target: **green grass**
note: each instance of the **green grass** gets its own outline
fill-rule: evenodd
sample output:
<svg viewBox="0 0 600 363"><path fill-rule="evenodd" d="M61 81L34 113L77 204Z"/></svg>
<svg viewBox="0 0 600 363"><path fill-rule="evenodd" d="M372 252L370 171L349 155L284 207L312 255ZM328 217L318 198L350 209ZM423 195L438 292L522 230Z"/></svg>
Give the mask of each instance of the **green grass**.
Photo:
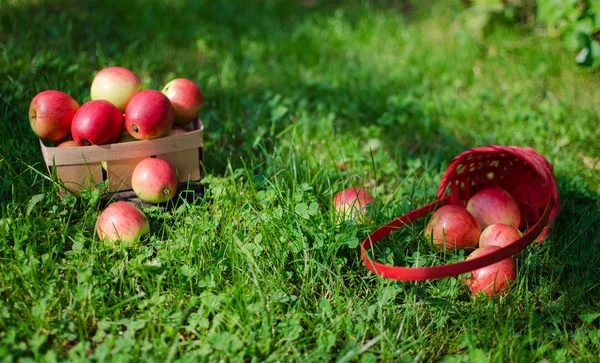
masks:
<svg viewBox="0 0 600 363"><path fill-rule="evenodd" d="M0 286L0 356L7 361L101 360L300 361L548 361L595 360L600 354L600 177L591 164L600 157L600 110L599 75L576 67L560 42L528 28L496 26L483 42L472 36L455 20L462 9L459 1L429 1L415 8L388 1L96 1L0 0ZM145 88L158 88L175 76L197 79L205 92L206 197L168 213L147 209L152 235L138 247L114 250L101 244L93 232L100 208L100 192L62 199L46 173L37 139L28 126L27 111L32 96L45 89L63 89L81 102L87 101L93 72L110 65L124 65L141 76ZM442 174L453 157L467 148L489 144L533 146L554 165L563 209L547 242L527 248L518 260L518 279L510 294L498 299L473 298L457 278L415 283L384 280L369 274L359 258L358 241L391 218L433 200ZM333 193L353 184L367 187L378 200L373 219L363 227L350 221L338 224L330 204ZM394 258L411 263L417 229L393 239Z"/></svg>

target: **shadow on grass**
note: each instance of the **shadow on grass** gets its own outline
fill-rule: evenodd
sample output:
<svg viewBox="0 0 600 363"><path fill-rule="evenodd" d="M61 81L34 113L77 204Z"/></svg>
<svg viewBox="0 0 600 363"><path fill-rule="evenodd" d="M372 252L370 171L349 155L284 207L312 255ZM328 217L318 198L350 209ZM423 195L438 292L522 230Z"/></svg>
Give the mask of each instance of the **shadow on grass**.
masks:
<svg viewBox="0 0 600 363"><path fill-rule="evenodd" d="M535 277L531 279L534 284L533 288L547 294L552 307L556 309L556 315L546 317L551 321L558 321L564 323L565 327L572 328L568 323L573 323L573 319L586 321L585 315L598 310L598 297L600 293L600 283L598 279L600 272L600 221L598 217L600 210L597 199L581 184L574 178L562 177L557 180L561 198L561 212L553 225L549 239L542 246L532 246L541 249L540 253L547 256L540 260L536 259L529 265Z"/></svg>
<svg viewBox="0 0 600 363"><path fill-rule="evenodd" d="M182 76L200 80L207 94L207 103L203 114L207 128L207 146L214 151L206 163L209 169L222 174L228 158L237 163L248 154L250 145L258 138L276 135L288 125L293 109L276 122L267 136L257 133L273 118L279 104L268 105L276 97L291 98L291 108L308 101L308 110L327 109L352 114L353 121L338 125L353 134L360 122L376 120L387 110L386 99L391 90L398 88L391 81L381 80L381 86L374 91L367 88L366 79L379 74L359 74L356 81L350 76L337 86L333 86L316 74L314 83L296 74L332 58L334 62L343 61L344 44L339 44L341 50L335 51L335 39L326 39L330 44L323 46L319 37L308 33L317 31L318 27L298 32L298 28L307 27L306 21L323 24L344 18L340 25L354 24L360 20L364 7L353 2L301 1L225 1L174 2L146 1L130 2L110 1L99 2L44 1L4 6L0 21L0 41L27 50L21 54L10 54L22 62L31 61L31 67L8 67L4 72L13 78L19 79L28 91L19 93L19 98L7 100L14 106L6 117L21 120L18 126L22 135L29 131L25 122L26 104L37 91L51 87L72 92L81 103L88 98L88 89L91 76L97 69L117 63L130 67L141 74L146 86L159 89L168 78ZM395 110L411 121L401 127L405 130L394 132L398 125L390 125L386 144L398 144L397 134L411 134L421 120L414 117L417 110ZM375 1L371 6L383 9L409 10L407 1ZM253 74L256 67L270 68L269 62L273 63L273 73ZM40 160L39 155L24 155L23 159L32 163ZM9 84L2 92L14 93ZM418 134L427 134L431 131L420 130ZM360 89L347 89L359 85Z"/></svg>

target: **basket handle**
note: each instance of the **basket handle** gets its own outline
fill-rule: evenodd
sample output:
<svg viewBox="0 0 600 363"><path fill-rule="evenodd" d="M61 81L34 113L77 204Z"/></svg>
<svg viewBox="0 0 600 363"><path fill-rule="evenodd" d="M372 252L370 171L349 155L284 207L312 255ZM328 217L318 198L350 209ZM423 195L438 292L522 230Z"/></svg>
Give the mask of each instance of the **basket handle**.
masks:
<svg viewBox="0 0 600 363"><path fill-rule="evenodd" d="M363 261L368 269L374 273L385 278L397 280L412 281L428 280L459 275L490 265L517 254L536 239L542 232L549 220L552 203L549 199L543 214L536 224L524 235L512 244L480 257L461 262L437 266L412 268L386 265L372 260L367 253L380 240L394 231L424 217L435 210L438 206L450 204L450 195L421 207L395 219L371 233L361 244L361 253Z"/></svg>

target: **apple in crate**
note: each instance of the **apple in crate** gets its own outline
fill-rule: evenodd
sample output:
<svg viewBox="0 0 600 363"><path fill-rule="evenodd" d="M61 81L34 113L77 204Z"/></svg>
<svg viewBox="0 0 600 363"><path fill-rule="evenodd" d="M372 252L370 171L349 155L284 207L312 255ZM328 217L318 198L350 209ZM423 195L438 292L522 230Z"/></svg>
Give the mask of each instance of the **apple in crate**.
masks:
<svg viewBox="0 0 600 363"><path fill-rule="evenodd" d="M175 169L166 161L158 158L146 158L139 162L134 169L132 175L132 188L138 197L142 200L149 203L162 203L167 201L174 197L177 190L178 181Z"/></svg>
<svg viewBox="0 0 600 363"><path fill-rule="evenodd" d="M435 211L425 228L424 233L426 237L431 239L435 247L440 250L449 249L460 249L467 248L472 249L477 247L480 233L481 231L476 220L464 207L456 205L445 205Z"/></svg>
<svg viewBox="0 0 600 363"><path fill-rule="evenodd" d="M151 231L148 221L143 213L137 208L126 202L119 201L109 205L106 209L103 210L98 219L96 225L96 231L99 238L104 241L113 244L119 240L128 244L132 244Z"/></svg>
<svg viewBox="0 0 600 363"><path fill-rule="evenodd" d="M515 242L521 238L519 231L514 227L503 224L497 223L490 225L484 229L479 238L479 247L482 247L492 245L501 247L505 247Z"/></svg>
<svg viewBox="0 0 600 363"><path fill-rule="evenodd" d="M478 296L481 291L490 297L504 293L508 290L510 282L516 278L516 267L513 259L509 257L491 265L471 271L470 276L464 281L473 295ZM485 246L477 249L468 256L467 260L469 260L486 255L500 249L502 247L494 246Z"/></svg>
<svg viewBox="0 0 600 363"><path fill-rule="evenodd" d="M162 90L162 93L168 97L173 106L175 114L175 124L186 124L197 118L204 104L204 97L202 91L198 85L189 79L181 78L177 78L167 83Z"/></svg>
<svg viewBox="0 0 600 363"><path fill-rule="evenodd" d="M121 111L109 101L103 100L94 100L83 104L75 114L71 127L71 133L74 141L82 143L86 145L101 145L115 142L120 137L123 127L123 119Z"/></svg>
<svg viewBox="0 0 600 363"><path fill-rule="evenodd" d="M85 146L84 142L72 140L68 140L63 142L56 146L60 148L71 147L78 147Z"/></svg>
<svg viewBox="0 0 600 363"><path fill-rule="evenodd" d="M129 102L137 93L141 91L142 85L141 81L138 76L128 69L121 67L109 67L101 70L96 74L92 82L91 89L91 100L106 100L112 103L124 113Z"/></svg>
<svg viewBox="0 0 600 363"><path fill-rule="evenodd" d="M186 127L178 126L174 126L170 131L168 135L169 136L179 135L186 134L189 132L194 131L191 129Z"/></svg>
<svg viewBox="0 0 600 363"><path fill-rule="evenodd" d="M38 93L32 100L29 107L29 119L31 128L37 136L45 140L54 141L58 141L63 139L70 135L71 131L71 125L73 118L79 107L78 102L69 95L63 92L55 90L48 90Z"/></svg>
<svg viewBox="0 0 600 363"><path fill-rule="evenodd" d="M499 187L488 187L478 192L470 198L467 204L467 209L475 218L478 222L482 230L488 226L495 223L500 223L512 226L516 228L519 226L521 218L520 208L515 200L509 192Z"/></svg>
<svg viewBox="0 0 600 363"><path fill-rule="evenodd" d="M174 118L174 111L170 101L164 94L156 90L144 90L135 95L129 103L125 112L125 126L127 130L134 138L144 140L157 138L168 134L173 126Z"/></svg>
<svg viewBox="0 0 600 363"><path fill-rule="evenodd" d="M356 188L352 187L342 191L336 194L333 199L334 206L339 216L343 219L354 218L363 222L367 215L368 208L373 202L373 197L369 192L357 187Z"/></svg>

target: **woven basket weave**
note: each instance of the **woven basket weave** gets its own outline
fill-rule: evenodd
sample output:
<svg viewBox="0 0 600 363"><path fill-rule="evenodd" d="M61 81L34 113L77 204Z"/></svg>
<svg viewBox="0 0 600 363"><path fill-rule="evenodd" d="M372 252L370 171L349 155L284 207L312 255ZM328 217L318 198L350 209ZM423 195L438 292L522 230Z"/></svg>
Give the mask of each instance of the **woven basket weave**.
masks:
<svg viewBox="0 0 600 363"><path fill-rule="evenodd" d="M535 240L542 241L547 235L551 224L560 210L559 196L551 165L546 159L531 148L500 146L494 145L470 149L455 157L442 178L438 191L437 200L431 203L395 219L371 233L361 244L361 252L364 263L369 270L382 277L399 280L425 280L453 276L471 271L494 263L517 254ZM484 256L457 263L437 266L412 268L386 265L370 259L368 252L379 241L391 233L417 220L425 217L437 208L447 204L465 205L469 198L480 190L490 186L498 186L510 192L520 206L522 212L521 229L527 231L520 239L513 243Z"/></svg>

